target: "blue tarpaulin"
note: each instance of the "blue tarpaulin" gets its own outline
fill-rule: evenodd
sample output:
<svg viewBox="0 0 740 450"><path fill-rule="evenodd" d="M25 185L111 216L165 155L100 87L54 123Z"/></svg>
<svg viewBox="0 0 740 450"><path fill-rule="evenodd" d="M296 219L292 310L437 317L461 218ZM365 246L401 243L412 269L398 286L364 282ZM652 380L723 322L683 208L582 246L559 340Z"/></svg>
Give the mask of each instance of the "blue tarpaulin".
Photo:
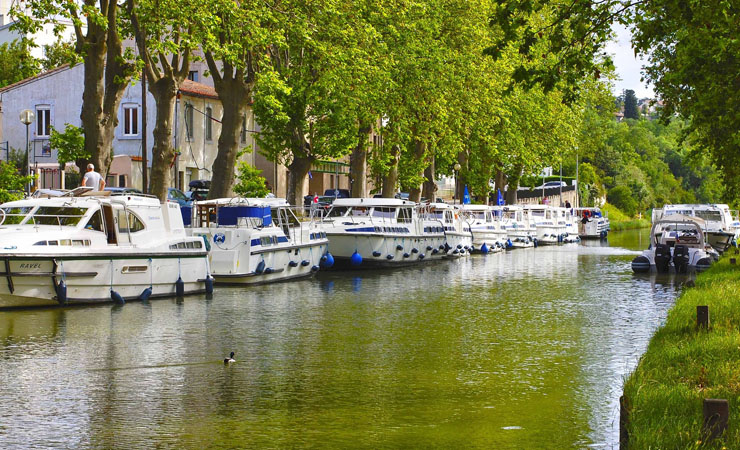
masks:
<svg viewBox="0 0 740 450"><path fill-rule="evenodd" d="M224 226L230 226L237 225L239 217L250 217L262 219L262 226L269 226L271 222L271 211L269 206L264 207L258 206L229 206L227 207L220 207L218 210L218 224Z"/></svg>

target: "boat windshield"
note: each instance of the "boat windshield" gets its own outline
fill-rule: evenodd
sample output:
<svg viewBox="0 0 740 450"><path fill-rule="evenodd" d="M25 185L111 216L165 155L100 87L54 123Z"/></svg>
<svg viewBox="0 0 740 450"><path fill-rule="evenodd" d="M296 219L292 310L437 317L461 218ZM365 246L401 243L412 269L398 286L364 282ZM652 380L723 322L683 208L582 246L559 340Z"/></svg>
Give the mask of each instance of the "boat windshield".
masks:
<svg viewBox="0 0 740 450"><path fill-rule="evenodd" d="M0 224L18 224L22 222L32 207L7 207L1 208L4 214L0 215Z"/></svg>
<svg viewBox="0 0 740 450"><path fill-rule="evenodd" d="M722 216L720 211L705 210L695 210L695 216L705 220L706 221L722 222Z"/></svg>
<svg viewBox="0 0 740 450"><path fill-rule="evenodd" d="M384 218L388 218L392 219L396 217L396 208L388 207L376 207L373 209L372 216L375 217Z"/></svg>
<svg viewBox="0 0 740 450"><path fill-rule="evenodd" d="M40 225L76 226L87 211L87 208L71 207L39 207L30 219L35 225Z"/></svg>
<svg viewBox="0 0 740 450"><path fill-rule="evenodd" d="M352 207L350 211L350 215L354 217L367 217L369 214L369 209L366 207Z"/></svg>

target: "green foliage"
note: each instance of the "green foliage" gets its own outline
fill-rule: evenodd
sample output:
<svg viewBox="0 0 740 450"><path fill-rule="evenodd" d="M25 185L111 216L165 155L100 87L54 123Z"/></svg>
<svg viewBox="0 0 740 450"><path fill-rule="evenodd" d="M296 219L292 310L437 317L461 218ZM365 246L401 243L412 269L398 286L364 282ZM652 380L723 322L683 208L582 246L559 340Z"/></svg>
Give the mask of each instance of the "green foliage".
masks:
<svg viewBox="0 0 740 450"><path fill-rule="evenodd" d="M740 33L737 3L724 0L713 0L697 2L684 2L673 0L653 0L640 4L635 13L633 45L636 51L645 55L650 63L645 69L646 79L654 84L656 91L664 101L662 116L667 121L677 113L687 120L685 133L695 155L708 154L712 162L720 169L727 187L735 191L740 187L740 114L740 98L737 94L738 84L737 75L740 71L740 41L737 37Z"/></svg>
<svg viewBox="0 0 740 450"><path fill-rule="evenodd" d="M61 133L51 126L50 145L53 149L57 149L58 153L57 160L62 166L68 162L74 162L79 159L89 158L91 155L85 151L84 131L80 128L67 123L65 126L65 131Z"/></svg>
<svg viewBox="0 0 740 450"><path fill-rule="evenodd" d="M637 213L638 204L632 196L632 192L628 186L616 186L608 191L607 196L607 201L631 217Z"/></svg>
<svg viewBox="0 0 740 450"><path fill-rule="evenodd" d="M237 180L233 187L233 192L242 197L255 198L263 198L269 193L269 189L266 186L266 179L259 175L262 171L250 165L247 162L243 161L238 164L236 179Z"/></svg>
<svg viewBox="0 0 740 450"><path fill-rule="evenodd" d="M76 53L74 43L60 40L52 44L44 46L44 54L45 58L40 61L42 67L45 72L65 64L69 64L73 66L83 61L82 60L81 56Z"/></svg>
<svg viewBox="0 0 740 450"><path fill-rule="evenodd" d="M32 57L30 53L31 42L25 39L20 40L16 39L9 43L4 43L0 45L0 88L1 88L29 77L39 74L41 66L38 60Z"/></svg>
<svg viewBox="0 0 740 450"><path fill-rule="evenodd" d="M21 199L23 196L23 192L26 185L31 182L32 178L31 176L22 176L14 164L8 162L0 161L0 203Z"/></svg>
<svg viewBox="0 0 740 450"><path fill-rule="evenodd" d="M639 119L640 115L638 110L637 99L633 90L624 90L624 119Z"/></svg>

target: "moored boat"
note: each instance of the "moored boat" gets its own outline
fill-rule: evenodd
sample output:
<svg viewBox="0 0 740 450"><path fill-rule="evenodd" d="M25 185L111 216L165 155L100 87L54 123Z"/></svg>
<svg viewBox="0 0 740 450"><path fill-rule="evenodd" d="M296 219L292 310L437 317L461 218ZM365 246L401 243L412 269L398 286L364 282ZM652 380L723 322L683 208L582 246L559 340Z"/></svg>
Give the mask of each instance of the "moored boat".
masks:
<svg viewBox="0 0 740 450"><path fill-rule="evenodd" d="M524 208L528 213L535 226L536 232L536 237L538 245L555 245L563 242L568 233L563 218L561 218L559 209L551 206L538 204L539 205L525 205Z"/></svg>
<svg viewBox="0 0 740 450"><path fill-rule="evenodd" d="M604 216L600 208L596 207L583 207L581 208L575 208L575 215L578 222L578 235L583 239L606 239L609 231L609 222L608 217Z"/></svg>
<svg viewBox="0 0 740 450"><path fill-rule="evenodd" d="M502 227L499 218L493 214L493 210L487 205L466 204L457 206L459 213L468 223L473 236L472 251L484 253L502 251L506 245L507 237L506 231Z"/></svg>
<svg viewBox="0 0 740 450"><path fill-rule="evenodd" d="M329 240L329 248L337 268L353 268L392 267L410 265L441 257L440 247L444 249L445 237L443 229L426 230L416 211L416 203L406 200L382 198L341 198L335 200L319 225L319 229L324 232Z"/></svg>
<svg viewBox="0 0 740 450"><path fill-rule="evenodd" d="M664 216L653 224L650 234L650 247L632 261L632 268L634 272L646 272L654 270L660 273L665 273L671 271L678 273L685 273L691 270L706 270L719 255L705 240L704 228L705 224L703 220L695 217L677 214Z"/></svg>
<svg viewBox="0 0 740 450"><path fill-rule="evenodd" d="M274 282L310 276L318 271L323 257L326 266L328 241L323 231L319 230L315 222L300 222L294 214L289 204L283 199L224 198L196 202L194 208L193 226L188 230L192 235L202 237L208 244L210 267L216 282L222 284L256 284Z"/></svg>
<svg viewBox="0 0 740 450"><path fill-rule="evenodd" d="M492 206L493 210L498 214L500 213L501 221L501 225L507 234L507 240L506 249L534 247L537 238L536 229L528 211L521 206L517 205L511 205L509 206Z"/></svg>
<svg viewBox="0 0 740 450"><path fill-rule="evenodd" d="M63 196L51 198L33 198L0 204L0 277L5 278L0 284L0 307L18 307L89 303L121 302L210 291L212 285L205 246L202 238L186 236L178 203L171 202L160 203L155 197L132 194L112 196L89 192L97 195L73 196L89 189L81 188Z"/></svg>
<svg viewBox="0 0 740 450"><path fill-rule="evenodd" d="M469 222L464 216L461 216L453 205L438 202L420 205L418 209L420 217L426 230L432 229L436 226L440 227L444 235L443 251L443 257L451 258L455 258L469 255L472 250L473 244L473 237Z"/></svg>
<svg viewBox="0 0 740 450"><path fill-rule="evenodd" d="M725 251L736 242L740 234L740 223L737 218L737 212L733 217L733 213L726 204L667 204L661 209L654 209L652 213L652 218L653 224L664 216L678 214L699 218L703 220L705 233L707 242L716 250L721 253Z"/></svg>

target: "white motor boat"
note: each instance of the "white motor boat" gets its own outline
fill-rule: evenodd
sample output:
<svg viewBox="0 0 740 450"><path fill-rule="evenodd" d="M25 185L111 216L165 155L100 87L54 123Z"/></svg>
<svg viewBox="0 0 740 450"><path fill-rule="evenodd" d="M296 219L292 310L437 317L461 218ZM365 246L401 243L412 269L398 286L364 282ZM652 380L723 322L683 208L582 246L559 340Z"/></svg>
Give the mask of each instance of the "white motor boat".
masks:
<svg viewBox="0 0 740 450"><path fill-rule="evenodd" d="M664 216L653 224L650 235L651 240L650 247L632 261L632 268L634 272L646 272L654 270L663 274L672 270L678 273L685 273L691 270L706 270L719 255L710 245L706 243L704 230L705 224L703 220L695 217L678 214Z"/></svg>
<svg viewBox="0 0 740 450"><path fill-rule="evenodd" d="M562 243L568 234L564 216L562 216L562 208L558 208L547 205L525 205L524 208L528 213L536 228L536 236L538 245L553 245Z"/></svg>
<svg viewBox="0 0 740 450"><path fill-rule="evenodd" d="M607 238L610 226L608 217L604 216L599 207L583 207L581 208L575 208L575 215L578 222L578 235L583 239L605 239Z"/></svg>
<svg viewBox="0 0 740 450"><path fill-rule="evenodd" d="M488 205L484 205L465 204L463 205L458 205L459 213L469 224L473 237L473 251L484 253L501 251L505 248L507 240L506 230L501 227L501 223L498 217L494 216L493 211Z"/></svg>
<svg viewBox="0 0 740 450"><path fill-rule="evenodd" d="M208 243L211 272L217 283L230 284L260 284L310 276L319 270L320 264L329 265L328 240L315 222L301 223L294 214L290 205L283 199L223 198L196 202L194 208L193 227L189 230L192 235L201 237Z"/></svg>
<svg viewBox="0 0 740 450"><path fill-rule="evenodd" d="M501 214L501 225L507 234L507 240L506 249L534 247L537 235L535 227L527 210L518 205L512 205L510 206L493 206L492 208L495 212Z"/></svg>
<svg viewBox="0 0 740 450"><path fill-rule="evenodd" d="M338 268L351 268L392 267L415 264L431 259L440 258L445 242L445 234L440 224L428 230L417 215L415 203L407 200L383 198L341 198L335 200L318 227L329 238L329 249Z"/></svg>
<svg viewBox="0 0 740 450"><path fill-rule="evenodd" d="M660 209L654 209L652 213L652 218L653 224L664 216L678 214L699 218L703 220L705 225L704 232L708 243L716 250L721 253L725 251L736 242L740 234L740 221L738 221L736 210L734 216L728 205L724 204L669 204Z"/></svg>
<svg viewBox="0 0 740 450"><path fill-rule="evenodd" d="M441 227L444 234L444 244L441 248L444 252L444 257L451 258L455 258L469 255L472 250L473 244L473 237L470 226L467 220L458 213L454 206L446 203L427 203L418 207L419 214L424 224L425 229L430 229L436 226Z"/></svg>
<svg viewBox="0 0 740 450"><path fill-rule="evenodd" d="M186 236L179 205L172 202L160 203L157 198L135 194L116 196L97 195L74 196L90 189L80 188L64 196L49 198L33 198L0 204L0 275L6 280L0 283L0 307L21 307L87 303L118 302L212 291L213 282L210 276L206 249L202 238Z"/></svg>

